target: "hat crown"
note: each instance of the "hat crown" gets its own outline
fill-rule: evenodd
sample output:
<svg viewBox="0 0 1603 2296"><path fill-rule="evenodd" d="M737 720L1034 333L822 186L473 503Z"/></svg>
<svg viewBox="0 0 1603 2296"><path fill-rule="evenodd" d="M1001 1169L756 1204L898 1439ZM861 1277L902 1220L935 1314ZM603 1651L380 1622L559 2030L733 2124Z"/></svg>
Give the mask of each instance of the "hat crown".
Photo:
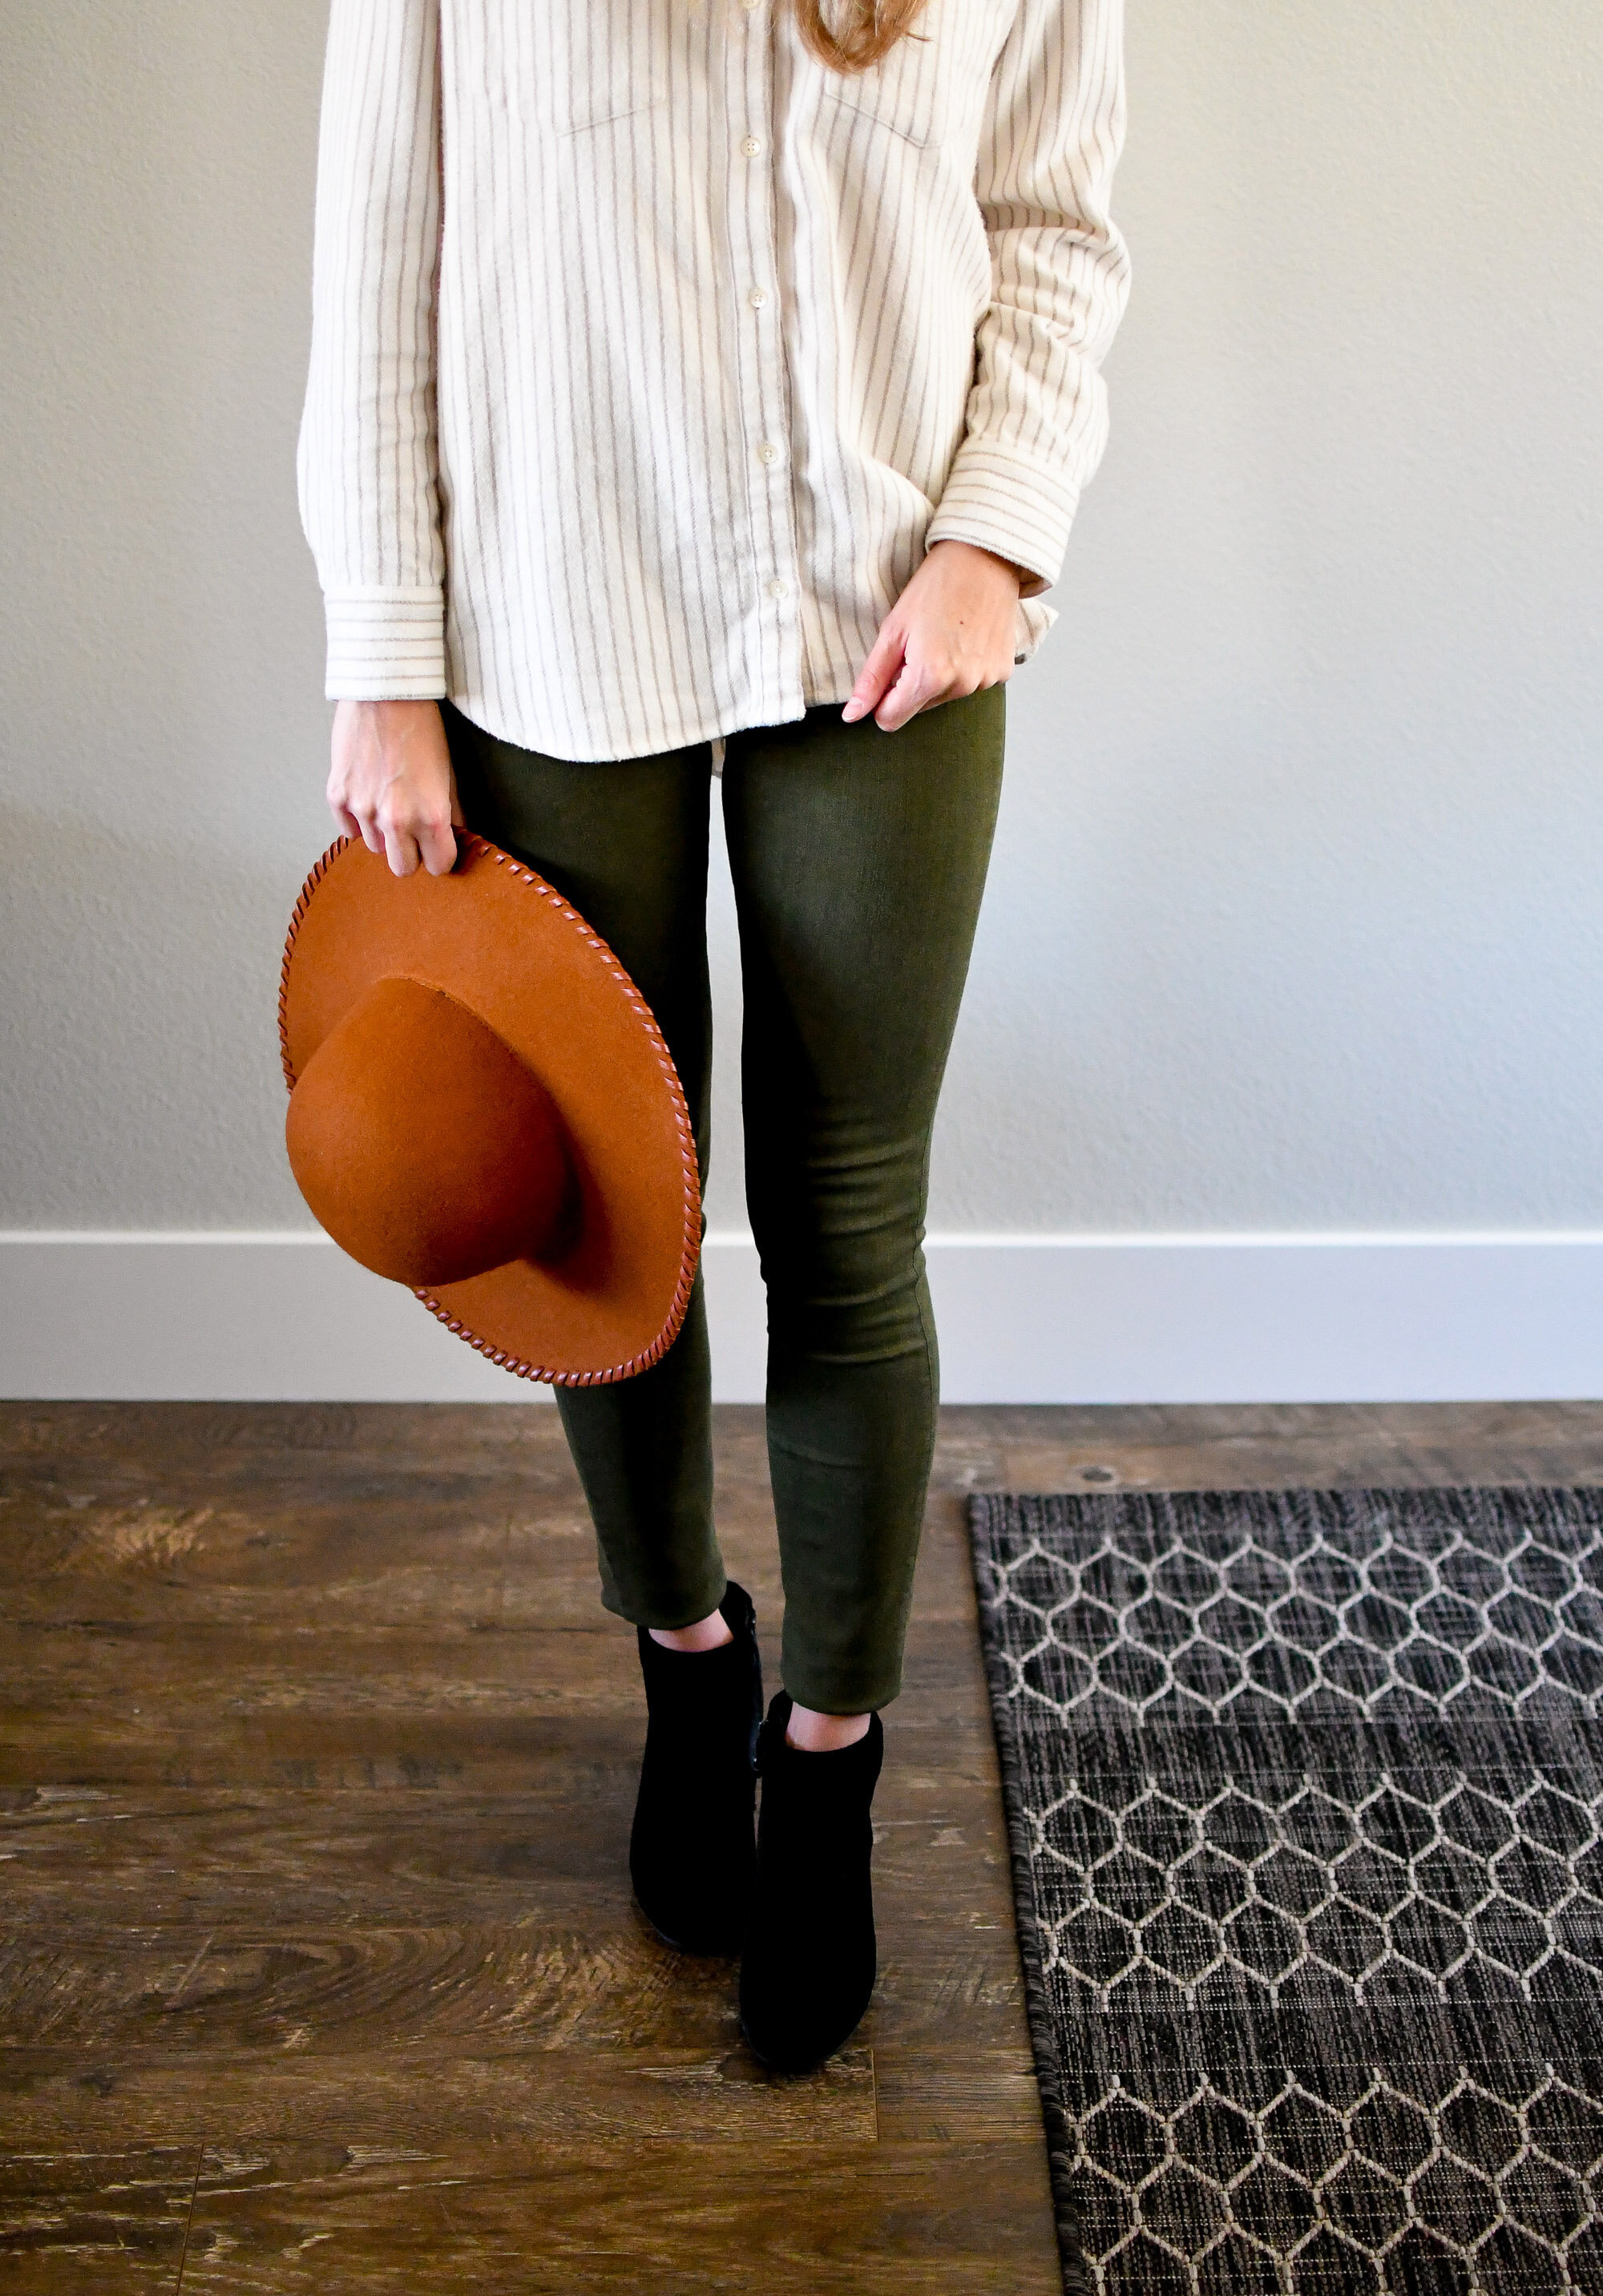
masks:
<svg viewBox="0 0 1603 2296"><path fill-rule="evenodd" d="M349 1008L308 1060L292 1093L285 1138L296 1183L318 1221L347 1252L377 1274L420 1290L457 1282L514 1260L551 1257L560 1245L573 1180L560 1120L547 1089L487 1021L440 987L399 973L375 980Z"/></svg>

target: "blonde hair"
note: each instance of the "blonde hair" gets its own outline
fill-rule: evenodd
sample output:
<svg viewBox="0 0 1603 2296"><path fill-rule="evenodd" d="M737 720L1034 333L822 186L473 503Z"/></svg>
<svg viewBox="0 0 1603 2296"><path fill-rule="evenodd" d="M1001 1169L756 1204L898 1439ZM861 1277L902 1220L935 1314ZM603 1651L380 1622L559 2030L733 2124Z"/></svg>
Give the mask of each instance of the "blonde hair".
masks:
<svg viewBox="0 0 1603 2296"><path fill-rule="evenodd" d="M830 12L840 20L835 29L825 19L823 0L789 0L802 42L821 62L835 70L853 75L878 63L902 37L908 36L927 0L836 0Z"/></svg>

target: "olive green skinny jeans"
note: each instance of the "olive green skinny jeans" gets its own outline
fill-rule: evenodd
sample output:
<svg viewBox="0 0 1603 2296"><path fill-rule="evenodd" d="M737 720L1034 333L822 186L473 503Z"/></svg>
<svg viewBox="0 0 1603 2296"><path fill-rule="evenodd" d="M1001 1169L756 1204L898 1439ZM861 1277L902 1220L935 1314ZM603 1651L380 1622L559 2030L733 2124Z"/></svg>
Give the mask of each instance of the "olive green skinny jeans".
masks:
<svg viewBox="0 0 1603 2296"><path fill-rule="evenodd" d="M738 912L744 990L742 1065L747 1201L768 1296L767 1430L785 1601L783 1683L800 1704L836 1715L876 1710L896 1697L939 1401L937 1345L922 1250L932 1126L971 951L1000 793L1006 687L998 685L922 712L892 734L820 704L799 721L730 734L722 776L723 815ZM489 737L447 703L443 712L467 825L539 870L606 939L652 1007L686 1094L705 1183L711 1031L705 921L711 777L708 743L612 763L568 763ZM604 1605L640 1626L678 1628L712 1611L728 1583L713 1523L710 1355L701 1275L679 1336L655 1367L617 1385L555 1393L596 1525Z"/></svg>

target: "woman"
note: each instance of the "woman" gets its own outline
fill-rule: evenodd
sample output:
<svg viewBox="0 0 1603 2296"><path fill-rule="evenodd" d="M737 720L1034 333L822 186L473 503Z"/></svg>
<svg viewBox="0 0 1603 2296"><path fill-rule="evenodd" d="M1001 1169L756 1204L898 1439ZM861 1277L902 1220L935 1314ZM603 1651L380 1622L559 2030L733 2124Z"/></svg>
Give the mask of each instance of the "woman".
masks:
<svg viewBox="0 0 1603 2296"><path fill-rule="evenodd" d="M449 870L464 824L537 866L611 943L651 1004L680 1070L705 1171L711 1040L704 916L710 774L719 770L743 950L746 1190L769 1297L768 1431L785 1597L783 1682L764 1725L751 1603L727 1578L713 1530L708 1343L699 1283L676 1345L640 1378L556 1397L596 1523L604 1603L637 1625L650 1719L630 1854L637 1898L670 1943L742 1955L741 2009L751 2045L777 2068L817 2063L854 2029L875 1980L869 1808L899 1673L938 1403L936 1345L921 1250L931 1131L982 889L1000 783L1006 680L1044 636L1074 506L1106 435L1100 362L1123 309L1128 265L1106 202L1123 128L1120 0L333 0L320 144L311 370L300 448L300 507L326 599L334 816L399 873ZM763 1803L754 1846L753 1740Z"/></svg>

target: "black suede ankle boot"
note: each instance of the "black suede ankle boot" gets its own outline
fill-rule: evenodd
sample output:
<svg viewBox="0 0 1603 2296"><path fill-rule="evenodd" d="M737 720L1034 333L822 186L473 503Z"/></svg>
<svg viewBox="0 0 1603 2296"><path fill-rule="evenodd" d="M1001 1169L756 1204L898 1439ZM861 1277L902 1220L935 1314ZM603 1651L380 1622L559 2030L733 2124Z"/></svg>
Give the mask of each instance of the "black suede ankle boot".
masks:
<svg viewBox="0 0 1603 2296"><path fill-rule="evenodd" d="M754 1877L755 1746L763 1712L760 1667L752 1602L744 1590L730 1581L719 1608L734 1638L715 1650L681 1653L657 1643L644 1627L637 1632L648 1707L648 1726L630 1842L629 1868L637 1900L664 1941L686 1952L734 1955L740 1950Z"/></svg>
<svg viewBox="0 0 1603 2296"><path fill-rule="evenodd" d="M870 1869L873 1836L870 1807L883 1758L883 1728L876 1713L864 1738L843 1750L818 1753L801 1751L785 1742L793 1702L783 1691L774 1698L759 1741L758 1767L762 1784L756 1889L741 1967L740 2002L743 2030L754 2053L775 2071L803 2072L834 2053L855 2029L868 2005L877 1971Z"/></svg>

